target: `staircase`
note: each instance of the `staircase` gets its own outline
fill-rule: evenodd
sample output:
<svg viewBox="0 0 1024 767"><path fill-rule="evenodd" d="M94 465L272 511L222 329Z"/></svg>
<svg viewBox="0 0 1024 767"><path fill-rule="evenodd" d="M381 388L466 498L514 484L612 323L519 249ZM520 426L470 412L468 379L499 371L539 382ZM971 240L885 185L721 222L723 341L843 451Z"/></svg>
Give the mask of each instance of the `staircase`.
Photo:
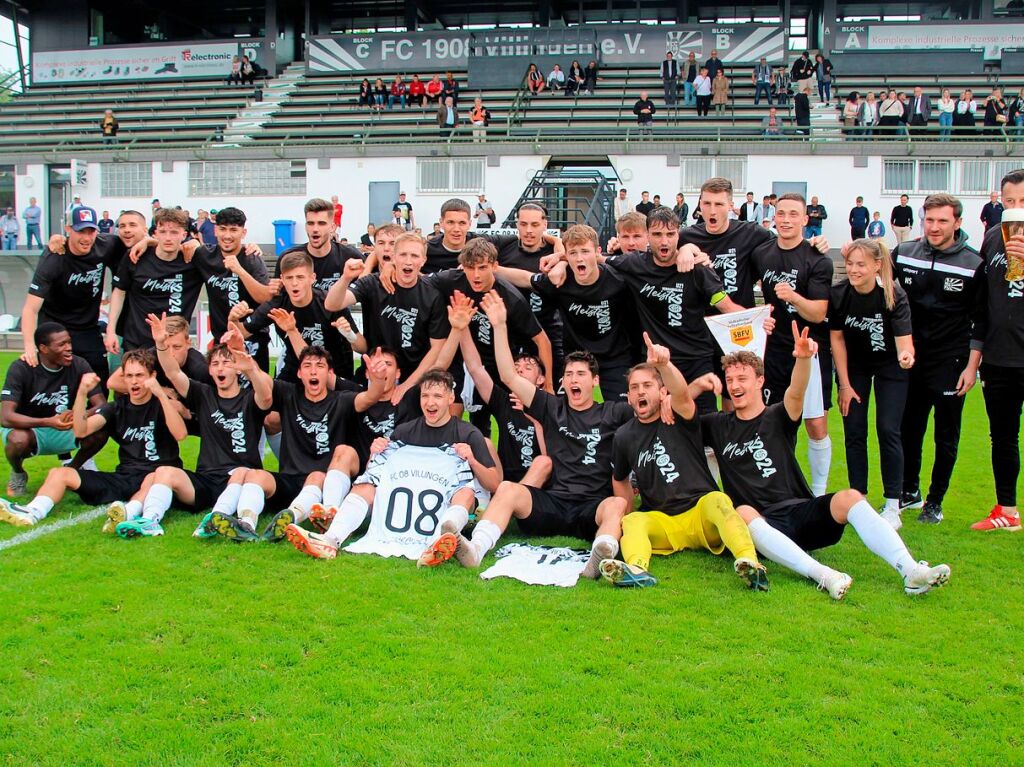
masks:
<svg viewBox="0 0 1024 767"><path fill-rule="evenodd" d="M549 227L564 230L575 224L587 224L597 231L599 242L604 243L614 235L614 205L615 189L610 180L598 171L551 169L546 169L537 172L529 183L504 223L504 227L516 227L516 212L521 204L532 202L541 203L547 210Z"/></svg>
<svg viewBox="0 0 1024 767"><path fill-rule="evenodd" d="M248 106L241 110L225 127L222 141L211 146L236 148L251 143L255 136L259 135L262 129L290 98L298 83L305 75L305 62L297 62L287 66L279 76L265 82L262 86L263 96L262 101L249 100Z"/></svg>

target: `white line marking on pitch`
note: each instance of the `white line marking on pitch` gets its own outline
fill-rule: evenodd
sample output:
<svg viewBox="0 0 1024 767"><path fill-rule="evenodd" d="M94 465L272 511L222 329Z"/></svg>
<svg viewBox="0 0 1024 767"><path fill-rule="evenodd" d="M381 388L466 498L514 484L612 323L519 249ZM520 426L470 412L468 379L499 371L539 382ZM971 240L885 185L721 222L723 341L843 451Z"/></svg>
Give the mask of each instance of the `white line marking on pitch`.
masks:
<svg viewBox="0 0 1024 767"><path fill-rule="evenodd" d="M107 507L98 507L51 524L37 527L31 530L0 542L0 551L20 545L67 528L92 521L104 515Z"/></svg>

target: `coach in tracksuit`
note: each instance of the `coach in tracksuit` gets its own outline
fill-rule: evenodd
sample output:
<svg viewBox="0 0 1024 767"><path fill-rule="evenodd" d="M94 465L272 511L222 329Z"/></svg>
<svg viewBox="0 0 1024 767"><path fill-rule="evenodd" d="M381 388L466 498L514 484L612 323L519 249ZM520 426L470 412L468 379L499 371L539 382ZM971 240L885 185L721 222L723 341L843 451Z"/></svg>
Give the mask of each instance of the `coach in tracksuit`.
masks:
<svg viewBox="0 0 1024 767"><path fill-rule="evenodd" d="M907 294L910 303L916 362L911 372L906 406L901 427L905 464L901 509L925 507L917 520L935 525L942 520L942 501L948 488L957 455L964 398L975 382L981 353L970 349L973 334L977 333L975 322L984 311L982 288L985 277L984 261L975 250L966 245L966 235L961 231L962 203L952 195L936 194L928 197L924 204L924 235L921 239L903 242L893 251L894 275ZM935 412L934 436L935 456L930 487L926 499L922 500L919 488L923 441L933 407Z"/></svg>

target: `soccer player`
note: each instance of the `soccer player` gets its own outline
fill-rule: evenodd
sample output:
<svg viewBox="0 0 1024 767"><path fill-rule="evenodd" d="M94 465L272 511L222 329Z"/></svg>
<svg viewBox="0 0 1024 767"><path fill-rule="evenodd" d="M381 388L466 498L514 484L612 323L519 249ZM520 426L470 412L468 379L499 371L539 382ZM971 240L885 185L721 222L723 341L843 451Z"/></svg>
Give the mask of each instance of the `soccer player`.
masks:
<svg viewBox="0 0 1024 767"><path fill-rule="evenodd" d="M102 406L91 415L87 415L87 409L100 381L96 374L86 373L81 377L72 411L73 430L80 440L104 430L119 446L117 470L113 473L63 467L51 470L35 498L23 507L0 500L0 519L21 526L31 525L46 517L68 489L74 491L87 504L112 504L133 496L156 467L181 465L178 452L178 442L187 436L184 421L155 377L153 355L147 349L126 352L123 359L124 375L128 388L128 394ZM103 532L113 532L114 528L108 519Z"/></svg>
<svg viewBox="0 0 1024 767"><path fill-rule="evenodd" d="M471 210L469 205L461 199L454 198L445 202L441 207L440 212L442 235L428 239L427 250L427 261L422 270L424 274L428 274L458 268L460 263L460 255L469 240L474 239L477 235L469 231L471 224Z"/></svg>
<svg viewBox="0 0 1024 767"><path fill-rule="evenodd" d="M116 533L123 538L163 535L161 521L175 499L193 511L201 511L214 505L227 487L231 474L237 469L259 468L263 465L259 448L263 421L271 402L271 379L244 350L238 330L226 337L236 345L233 349L223 342L215 345L206 353L213 385L191 379L181 371L167 345L166 316L148 315L147 320L160 362L173 386L199 424L200 448L195 472L169 466L160 466L149 479L142 503L136 497L134 504L111 508L107 518L116 522ZM239 382L239 374L245 374L251 385L243 388Z"/></svg>
<svg viewBox="0 0 1024 767"><path fill-rule="evenodd" d="M791 193L779 196L774 219L779 236L755 249L753 257L757 277L761 282L765 302L771 306L775 321L785 325L794 318L800 328L808 327L816 342L819 371L812 380L813 391L805 421L808 438L808 458L811 471L811 488L815 495L823 495L826 491L833 447L828 433L827 412L831 405L832 383L832 364L826 320L833 272L833 262L802 237L807 222L806 203L802 195ZM793 340L787 332L769 335L764 356L766 390L765 401L770 405L780 402L787 388L793 368Z"/></svg>
<svg viewBox="0 0 1024 767"><path fill-rule="evenodd" d="M477 481L484 490L490 492L497 488L501 476L483 435L473 425L451 416L451 407L455 399L455 380L447 371L433 369L424 375L420 384L420 402L422 416L396 427L389 441L428 447L452 446L460 457L467 461ZM326 532L322 534L308 532L295 524L289 525L286 533L289 541L300 551L318 559L334 559L341 545L367 517L373 504L376 489L372 477L365 475L359 478L342 504ZM474 487L466 486L455 492L438 523L438 529L460 531L468 522L469 514L476 506ZM435 564L433 555L429 549L421 558L421 564ZM389 440L383 438L375 442L375 452L381 452Z"/></svg>
<svg viewBox="0 0 1024 767"><path fill-rule="evenodd" d="M313 198L304 205L304 216L307 244L293 247L283 252L277 263L275 278L283 278L284 255L302 254L310 257L315 276L313 288L326 293L341 277L346 261L353 258L362 259L361 253L354 247L338 243L335 239L334 207L330 201L319 198Z"/></svg>
<svg viewBox="0 0 1024 767"><path fill-rule="evenodd" d="M803 412L803 401L811 375L816 344L805 326L801 332L795 320L791 323L795 362L789 383L781 402L766 406L763 396L765 369L760 357L747 351L727 355L722 363L736 412L703 415L702 424L705 443L711 446L717 455L724 489L749 527L754 544L764 556L815 582L834 599L843 599L852 582L850 576L819 563L806 552L836 544L849 522L870 551L885 560L901 575L907 594L922 594L948 581L951 569L946 565L932 566L914 559L896 532L883 520L860 493L851 489L816 497L810 490L795 457L795 444ZM698 387L711 385L704 379L695 383Z"/></svg>
<svg viewBox="0 0 1024 767"><path fill-rule="evenodd" d="M899 429L906 400L909 368L915 364L909 305L906 294L893 278L892 262L887 247L878 240L864 239L852 242L846 250L845 258L847 279L832 287L828 316L832 349L839 389L839 406L843 416L848 476L851 487L866 496L868 487L868 408L873 385L875 393L876 421L885 502L880 515L896 528L900 525L899 508L903 482L903 452Z"/></svg>
<svg viewBox="0 0 1024 767"><path fill-rule="evenodd" d="M374 230L374 238L370 243L363 270L362 277L379 270L380 266L390 261L393 255L397 238L406 232L401 226L396 224L386 224ZM365 234L363 238L370 239Z"/></svg>
<svg viewBox="0 0 1024 767"><path fill-rule="evenodd" d="M947 491L958 452L964 398L976 381L982 350L971 348L972 340L981 340L985 308L981 289L985 282L985 260L967 244L967 235L961 230L962 204L955 196L939 194L928 196L924 203L924 238L905 241L893 250L895 277L906 292L910 305L916 363L912 369L901 429L904 457L904 475L901 509L923 508L917 521L935 525L942 521L942 502ZM923 442L933 408L935 456L927 498L922 499L920 487Z"/></svg>
<svg viewBox="0 0 1024 767"><path fill-rule="evenodd" d="M0 396L0 423L6 458L12 468L6 491L9 496L20 496L26 492L28 477L23 464L27 458L43 455L62 455L78 448L69 466L78 470L103 447L107 437L102 431L77 441L73 429L71 405L83 376L93 372L84 359L73 354L71 336L65 328L54 322L44 322L37 327L34 335L38 364L33 367L23 360L15 360L9 368ZM107 402L101 387L89 392L89 407L96 408Z"/></svg>
<svg viewBox="0 0 1024 767"><path fill-rule="evenodd" d="M1019 440L1022 407L1024 403L1024 274L1020 271L1024 261L1024 235L1015 232L1004 245L1000 226L992 226L984 238L981 253L985 261L986 281L982 287L987 311L981 316L982 323L975 333L971 348L982 350L983 359L980 370L991 435L991 460L996 493L996 504L987 517L973 524L972 529L982 531L1020 531L1021 523L1017 503L1017 485L1020 469L1020 449ZM1001 179L1002 204L1006 210L1024 207L1024 170L1014 170ZM1010 269L1009 259L1013 259L1015 269Z"/></svg>
<svg viewBox="0 0 1024 767"><path fill-rule="evenodd" d="M112 282L113 288L110 299L109 320L104 341L108 353L117 354L121 349L117 335L122 335L125 349L151 348L152 340L146 320L147 315L165 313L191 319L202 287L202 279L197 269L180 250L187 231L188 218L182 210L161 207L154 215L157 245L147 250L135 264L130 258L123 259Z"/></svg>
<svg viewBox="0 0 1024 767"><path fill-rule="evenodd" d="M667 555L687 549L703 549L720 556L727 547L735 560L734 568L752 590L768 591L769 585L764 566L760 564L748 528L728 497L719 491L709 469L701 436L701 422L687 382L671 361L671 351L664 346L653 344L646 332L647 361L629 371L628 399L635 416L614 433L612 488L630 509L634 496L631 474L639 491L642 510L629 512L622 521L622 560L606 559L599 566L603 577L615 585L627 587L656 585L656 579L649 574L651 554ZM675 417L672 425L661 421L662 400L668 394Z"/></svg>
<svg viewBox="0 0 1024 767"><path fill-rule="evenodd" d="M606 251L608 255L619 253L640 252L645 252L649 250L647 215L633 211L624 214L616 219L616 235L609 240Z"/></svg>
<svg viewBox="0 0 1024 767"><path fill-rule="evenodd" d="M463 566L476 568L514 518L525 535L565 535L594 541L583 575L596 580L600 561L616 556L626 504L622 498L611 496L611 439L614 431L631 417L632 409L625 403L594 403L594 389L599 382L596 360L584 351L567 356L562 382L565 397L552 395L517 374L508 337L508 317L503 299L496 293L490 293L481 302L495 336L495 351L502 382L523 402L526 414L537 420L544 430L547 451L552 463L551 485L547 490L511 482L502 482L469 540L446 529L433 546L434 561L441 562L454 554Z"/></svg>

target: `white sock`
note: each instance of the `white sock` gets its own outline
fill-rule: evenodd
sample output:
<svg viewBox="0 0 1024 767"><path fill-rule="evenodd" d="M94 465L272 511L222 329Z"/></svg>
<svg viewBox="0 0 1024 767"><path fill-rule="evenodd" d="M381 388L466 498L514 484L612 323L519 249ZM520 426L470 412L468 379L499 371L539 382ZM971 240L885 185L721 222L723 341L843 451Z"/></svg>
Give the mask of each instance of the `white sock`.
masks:
<svg viewBox="0 0 1024 767"><path fill-rule="evenodd" d="M29 510L33 519L37 522L46 517L55 505L53 500L46 496L38 495L27 504L25 508Z"/></svg>
<svg viewBox="0 0 1024 767"><path fill-rule="evenodd" d="M143 502L135 500L130 500L125 504L126 516L126 520L131 520L139 518L143 512Z"/></svg>
<svg viewBox="0 0 1024 767"><path fill-rule="evenodd" d="M258 483L247 482L240 486L239 496L237 501L236 508L240 511L248 511L253 512L258 516L263 509L265 504L265 493L263 489Z"/></svg>
<svg viewBox="0 0 1024 767"><path fill-rule="evenodd" d="M826 494L832 453L832 445L830 437L826 435L822 440L808 439L808 457L811 473L811 489L815 496L820 496Z"/></svg>
<svg viewBox="0 0 1024 767"><path fill-rule="evenodd" d="M713 450L710 448L705 447L705 455L708 466L717 485L721 486L721 479L719 466L717 457Z"/></svg>
<svg viewBox="0 0 1024 767"><path fill-rule="evenodd" d="M463 506L453 504L447 508L442 515L437 528L437 533L438 537L443 533L458 533L468 524L469 518L469 511Z"/></svg>
<svg viewBox="0 0 1024 767"><path fill-rule="evenodd" d="M369 504L365 499L355 493L347 495L341 503L334 518L325 535L332 540L339 546L362 524L369 512Z"/></svg>
<svg viewBox="0 0 1024 767"><path fill-rule="evenodd" d="M890 510L894 511L899 512L900 508L900 500L897 498L884 498L884 510L888 511Z"/></svg>
<svg viewBox="0 0 1024 767"><path fill-rule="evenodd" d="M764 518L758 518L748 523L751 538L757 550L767 558L817 583L827 568L804 551L786 535L774 528Z"/></svg>
<svg viewBox="0 0 1024 767"><path fill-rule="evenodd" d="M234 483L227 486L217 499L211 511L227 515L232 515L236 512L240 495L242 491L242 484Z"/></svg>
<svg viewBox="0 0 1024 767"><path fill-rule="evenodd" d="M879 516L866 500L860 500L848 511L848 520L868 549L888 563L902 576L906 577L917 564L900 537L885 520Z"/></svg>
<svg viewBox="0 0 1024 767"><path fill-rule="evenodd" d="M267 435L267 443L275 457L280 457L281 441L281 432L276 433L278 434Z"/></svg>
<svg viewBox="0 0 1024 767"><path fill-rule="evenodd" d="M321 501L322 495L320 487L311 485L306 485L288 506L296 512L295 524L297 524L308 519L312 505Z"/></svg>
<svg viewBox="0 0 1024 767"><path fill-rule="evenodd" d="M322 492L322 502L324 506L337 508L348 494L351 487L351 479L345 472L335 469L327 470Z"/></svg>
<svg viewBox="0 0 1024 767"><path fill-rule="evenodd" d="M477 550L481 559L492 549L500 538L501 534L500 528L494 523L487 520L481 520L476 526L473 532L471 542Z"/></svg>
<svg viewBox="0 0 1024 767"><path fill-rule="evenodd" d="M143 511L142 515L144 519L153 521L160 522L171 505L173 498L173 491L169 486L162 484L153 484L145 497L143 507Z"/></svg>

